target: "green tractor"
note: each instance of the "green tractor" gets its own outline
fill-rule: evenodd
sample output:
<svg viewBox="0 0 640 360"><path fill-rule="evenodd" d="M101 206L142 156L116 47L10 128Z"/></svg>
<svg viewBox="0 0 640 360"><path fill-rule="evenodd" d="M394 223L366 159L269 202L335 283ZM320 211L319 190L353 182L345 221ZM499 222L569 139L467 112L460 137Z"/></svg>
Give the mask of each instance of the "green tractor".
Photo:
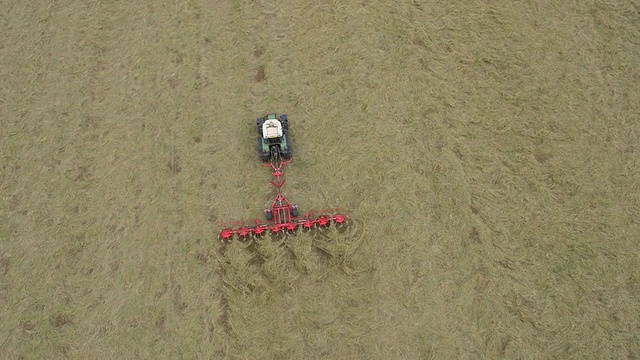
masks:
<svg viewBox="0 0 640 360"><path fill-rule="evenodd" d="M279 157L285 160L290 160L292 156L291 142L289 134L288 119L287 115L268 114L264 117L258 118L256 122L257 128L260 135L258 139L258 151L261 161L266 162L274 160L274 157Z"/></svg>

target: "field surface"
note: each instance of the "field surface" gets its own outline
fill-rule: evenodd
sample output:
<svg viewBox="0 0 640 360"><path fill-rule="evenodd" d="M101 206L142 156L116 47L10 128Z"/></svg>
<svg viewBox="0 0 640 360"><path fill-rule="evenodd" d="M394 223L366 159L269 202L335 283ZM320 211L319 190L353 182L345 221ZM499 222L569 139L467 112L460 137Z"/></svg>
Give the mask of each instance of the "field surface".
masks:
<svg viewBox="0 0 640 360"><path fill-rule="evenodd" d="M640 2L615 0L557 1L546 0L302 1L285 0L65 1L7 0L0 6L0 357L11 359L640 359ZM295 161L286 170L285 194L304 210L331 207L350 208L354 219L351 228L221 245L212 229L219 222L260 216L273 197L269 171L258 164L255 119L269 111L289 114Z"/></svg>

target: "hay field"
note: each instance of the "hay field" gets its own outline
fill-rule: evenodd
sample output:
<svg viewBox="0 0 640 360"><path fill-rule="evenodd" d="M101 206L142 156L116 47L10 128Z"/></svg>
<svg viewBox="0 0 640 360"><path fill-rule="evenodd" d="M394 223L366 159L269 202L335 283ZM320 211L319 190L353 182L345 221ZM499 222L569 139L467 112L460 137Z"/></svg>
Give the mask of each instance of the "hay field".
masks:
<svg viewBox="0 0 640 360"><path fill-rule="evenodd" d="M339 1L77 1L10 1L0 3L0 349L5 359L638 359L640 355L640 142L640 5L638 1L463 0ZM287 170L286 195L306 209L345 206L356 218L351 229L221 246L212 230L217 222L259 216L272 197L268 170L260 167L255 148L255 117L271 111L290 114L295 161Z"/></svg>

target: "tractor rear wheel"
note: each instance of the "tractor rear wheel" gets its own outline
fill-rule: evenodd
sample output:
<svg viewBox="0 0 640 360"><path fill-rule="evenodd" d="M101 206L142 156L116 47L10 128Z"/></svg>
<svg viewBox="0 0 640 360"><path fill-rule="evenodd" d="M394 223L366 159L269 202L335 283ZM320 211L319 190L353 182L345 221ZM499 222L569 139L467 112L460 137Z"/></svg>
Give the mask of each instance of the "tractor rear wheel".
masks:
<svg viewBox="0 0 640 360"><path fill-rule="evenodd" d="M269 152L265 152L263 148L263 141L262 137L259 137L257 140L257 147L259 156L262 162L268 162L269 160Z"/></svg>
<svg viewBox="0 0 640 360"><path fill-rule="evenodd" d="M289 134L285 135L285 146L286 150L284 151L283 152L283 156L286 160L290 160L292 156L292 152L291 141L289 135L287 135Z"/></svg>

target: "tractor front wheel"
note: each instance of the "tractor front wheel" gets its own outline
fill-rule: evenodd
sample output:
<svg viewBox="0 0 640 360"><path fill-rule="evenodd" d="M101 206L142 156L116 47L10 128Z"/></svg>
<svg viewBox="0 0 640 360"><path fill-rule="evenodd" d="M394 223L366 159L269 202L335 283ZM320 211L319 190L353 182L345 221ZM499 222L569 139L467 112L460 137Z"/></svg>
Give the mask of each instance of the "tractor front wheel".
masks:
<svg viewBox="0 0 640 360"><path fill-rule="evenodd" d="M260 137L263 137L263 130L264 118L259 118L256 120L256 124L258 132L260 135Z"/></svg>
<svg viewBox="0 0 640 360"><path fill-rule="evenodd" d="M280 115L279 119L282 125L283 131L288 132L288 116L284 114Z"/></svg>

